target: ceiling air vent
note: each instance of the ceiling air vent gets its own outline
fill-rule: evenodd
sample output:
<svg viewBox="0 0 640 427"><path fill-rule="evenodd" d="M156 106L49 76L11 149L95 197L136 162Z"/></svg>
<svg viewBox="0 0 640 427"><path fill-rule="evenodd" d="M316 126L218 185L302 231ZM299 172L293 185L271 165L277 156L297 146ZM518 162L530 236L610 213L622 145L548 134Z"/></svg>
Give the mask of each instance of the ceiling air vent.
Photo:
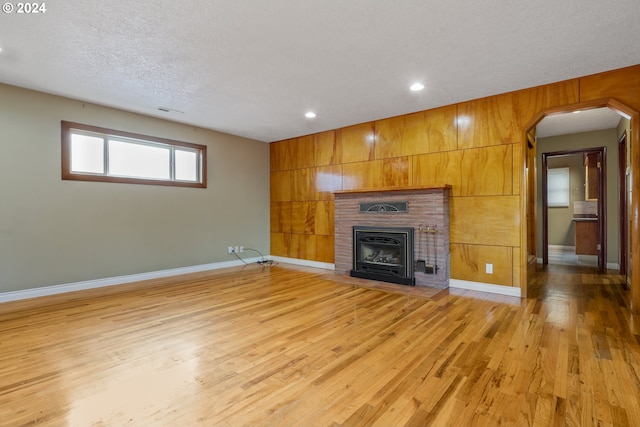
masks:
<svg viewBox="0 0 640 427"><path fill-rule="evenodd" d="M360 213L404 213L408 212L408 201L402 201L400 202L364 202L359 204L360 209L359 210Z"/></svg>

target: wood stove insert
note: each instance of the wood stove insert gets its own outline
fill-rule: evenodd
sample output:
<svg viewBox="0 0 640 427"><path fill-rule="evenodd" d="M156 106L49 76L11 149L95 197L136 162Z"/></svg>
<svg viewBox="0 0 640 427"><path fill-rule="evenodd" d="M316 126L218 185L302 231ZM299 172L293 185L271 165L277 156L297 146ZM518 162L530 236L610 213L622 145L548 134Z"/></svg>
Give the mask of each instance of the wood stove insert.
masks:
<svg viewBox="0 0 640 427"><path fill-rule="evenodd" d="M414 227L393 227L359 226L355 225L353 229L353 268L350 272L350 276L393 283L415 286L413 242Z"/></svg>

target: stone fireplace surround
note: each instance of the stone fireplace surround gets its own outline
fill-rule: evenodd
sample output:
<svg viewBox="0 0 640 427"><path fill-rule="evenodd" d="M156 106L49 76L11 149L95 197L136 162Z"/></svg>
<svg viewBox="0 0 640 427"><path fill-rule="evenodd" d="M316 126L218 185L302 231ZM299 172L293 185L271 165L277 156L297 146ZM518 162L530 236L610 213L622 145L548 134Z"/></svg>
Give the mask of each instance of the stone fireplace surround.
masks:
<svg viewBox="0 0 640 427"><path fill-rule="evenodd" d="M436 226L438 230L436 252L438 270L436 274L431 274L415 271L415 285L443 289L449 287L449 212L450 186L433 188L414 188L341 191L335 193L334 215L335 225L335 269L337 273L348 275L353 267L353 249L352 226L357 225L373 226L414 227L414 250L415 260L421 259L426 260L426 234L419 231L420 227ZM360 212L360 203L373 202L390 203L389 202L408 201L408 212ZM432 262L435 262L433 241L429 241Z"/></svg>

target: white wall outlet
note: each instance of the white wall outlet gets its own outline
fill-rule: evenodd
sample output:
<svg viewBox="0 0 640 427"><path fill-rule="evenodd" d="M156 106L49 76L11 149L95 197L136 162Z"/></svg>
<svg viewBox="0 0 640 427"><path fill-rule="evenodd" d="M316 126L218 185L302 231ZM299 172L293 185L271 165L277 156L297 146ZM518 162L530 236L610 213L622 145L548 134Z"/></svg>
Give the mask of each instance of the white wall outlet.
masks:
<svg viewBox="0 0 640 427"><path fill-rule="evenodd" d="M237 253L239 253L240 252L239 247L240 246L235 246L234 248L234 252Z"/></svg>
<svg viewBox="0 0 640 427"><path fill-rule="evenodd" d="M493 274L493 264L489 263L487 263L486 266L486 273L489 274Z"/></svg>
<svg viewBox="0 0 640 427"><path fill-rule="evenodd" d="M228 249L228 253L230 254L234 253L234 248L231 246L229 246Z"/></svg>
<svg viewBox="0 0 640 427"><path fill-rule="evenodd" d="M239 252L242 253L244 252L244 246L240 246L239 248Z"/></svg>

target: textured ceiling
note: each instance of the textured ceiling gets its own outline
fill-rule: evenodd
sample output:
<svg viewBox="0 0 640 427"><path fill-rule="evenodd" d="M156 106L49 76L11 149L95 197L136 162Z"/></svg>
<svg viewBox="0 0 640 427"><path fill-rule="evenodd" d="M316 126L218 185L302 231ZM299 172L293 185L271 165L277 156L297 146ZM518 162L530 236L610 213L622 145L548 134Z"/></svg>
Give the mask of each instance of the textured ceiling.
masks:
<svg viewBox="0 0 640 427"><path fill-rule="evenodd" d="M0 82L182 122L268 142L567 79L640 63L640 0L396 0L206 0L180 1L67 0L46 3L46 13L36 15L0 14ZM424 82L426 89L415 94L407 89L415 81ZM318 112L314 121L303 118L307 109ZM178 111L160 112L159 106Z"/></svg>

